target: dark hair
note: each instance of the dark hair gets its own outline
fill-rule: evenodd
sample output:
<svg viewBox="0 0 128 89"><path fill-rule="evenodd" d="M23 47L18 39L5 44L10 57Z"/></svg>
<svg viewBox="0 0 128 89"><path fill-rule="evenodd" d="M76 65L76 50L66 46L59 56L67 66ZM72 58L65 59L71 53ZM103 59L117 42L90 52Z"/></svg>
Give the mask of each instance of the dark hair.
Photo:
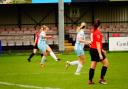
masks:
<svg viewBox="0 0 128 89"><path fill-rule="evenodd" d="M82 27L80 28L83 29L86 27L84 26Z"/></svg>
<svg viewBox="0 0 128 89"><path fill-rule="evenodd" d="M98 19L97 18L93 26L94 28L94 32L100 25L100 20Z"/></svg>

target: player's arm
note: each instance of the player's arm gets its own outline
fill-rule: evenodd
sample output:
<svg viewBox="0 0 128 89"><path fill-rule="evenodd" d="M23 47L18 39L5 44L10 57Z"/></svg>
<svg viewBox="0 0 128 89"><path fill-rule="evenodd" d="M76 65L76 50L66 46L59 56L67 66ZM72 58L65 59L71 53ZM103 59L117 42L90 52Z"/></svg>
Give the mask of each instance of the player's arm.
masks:
<svg viewBox="0 0 128 89"><path fill-rule="evenodd" d="M95 39L96 42L96 44L97 50L101 61L103 58L102 54L101 43L100 45L101 39L100 34L96 34L95 37L94 41Z"/></svg>
<svg viewBox="0 0 128 89"><path fill-rule="evenodd" d="M88 45L92 42L89 40L87 41L83 40L82 35L79 36L79 41L80 43L84 43Z"/></svg>
<svg viewBox="0 0 128 89"><path fill-rule="evenodd" d="M34 42L33 46L37 45L36 44L36 42Z"/></svg>
<svg viewBox="0 0 128 89"><path fill-rule="evenodd" d="M89 40L84 42L86 43L84 44L90 45L91 43L91 41Z"/></svg>
<svg viewBox="0 0 128 89"><path fill-rule="evenodd" d="M106 52L103 48L102 51L105 56L106 54Z"/></svg>
<svg viewBox="0 0 128 89"><path fill-rule="evenodd" d="M96 44L98 53L99 53L100 60L104 59L103 58L102 53L101 51L102 51L100 46L100 42L97 41Z"/></svg>
<svg viewBox="0 0 128 89"><path fill-rule="evenodd" d="M47 38L45 39L49 38L53 38L53 36L49 36L51 35L47 36L44 36L44 38Z"/></svg>
<svg viewBox="0 0 128 89"><path fill-rule="evenodd" d="M44 33L40 34L42 35L42 38L47 39L48 38L52 38L52 36L51 35L47 35Z"/></svg>
<svg viewBox="0 0 128 89"><path fill-rule="evenodd" d="M36 34L35 37L34 44L33 45L35 46L37 42L38 38Z"/></svg>
<svg viewBox="0 0 128 89"><path fill-rule="evenodd" d="M85 43L85 39L84 41L81 35L79 38L79 42L81 43Z"/></svg>

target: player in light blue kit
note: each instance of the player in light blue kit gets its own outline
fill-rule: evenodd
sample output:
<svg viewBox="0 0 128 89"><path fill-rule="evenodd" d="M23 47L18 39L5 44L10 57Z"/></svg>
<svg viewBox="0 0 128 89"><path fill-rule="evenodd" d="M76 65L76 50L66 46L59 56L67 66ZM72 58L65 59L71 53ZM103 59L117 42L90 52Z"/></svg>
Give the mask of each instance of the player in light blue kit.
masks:
<svg viewBox="0 0 128 89"><path fill-rule="evenodd" d="M38 47L41 53L42 54L43 54L42 58L41 63L40 63L42 68L44 68L44 64L46 59L47 54L46 49L47 51L47 45L46 40L47 38L51 38L53 36L46 36L46 32L50 29L46 26L45 25L41 26L41 32L39 36L38 43Z"/></svg>
<svg viewBox="0 0 128 89"><path fill-rule="evenodd" d="M84 31L86 27L86 23L82 22L84 23L80 23L82 24L78 27L77 28L77 32L76 41L74 49L78 57L78 60L70 62L71 61L67 61L66 64L66 69L71 65L78 65L76 70L75 75L79 75L84 63L85 58L84 51L85 39L85 35Z"/></svg>

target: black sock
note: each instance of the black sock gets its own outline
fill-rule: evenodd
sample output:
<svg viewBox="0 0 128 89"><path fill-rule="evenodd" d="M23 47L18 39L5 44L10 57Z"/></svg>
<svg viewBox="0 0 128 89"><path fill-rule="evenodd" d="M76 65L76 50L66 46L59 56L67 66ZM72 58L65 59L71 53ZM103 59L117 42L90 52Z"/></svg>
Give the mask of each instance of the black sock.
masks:
<svg viewBox="0 0 128 89"><path fill-rule="evenodd" d="M31 54L28 59L31 59L35 54L36 53L31 53Z"/></svg>
<svg viewBox="0 0 128 89"><path fill-rule="evenodd" d="M43 55L43 54L40 54L42 59Z"/></svg>
<svg viewBox="0 0 128 89"><path fill-rule="evenodd" d="M105 73L106 75L107 67L103 66L101 70L101 79L104 79Z"/></svg>
<svg viewBox="0 0 128 89"><path fill-rule="evenodd" d="M89 73L89 80L91 80L92 81L94 74L95 69L90 68Z"/></svg>

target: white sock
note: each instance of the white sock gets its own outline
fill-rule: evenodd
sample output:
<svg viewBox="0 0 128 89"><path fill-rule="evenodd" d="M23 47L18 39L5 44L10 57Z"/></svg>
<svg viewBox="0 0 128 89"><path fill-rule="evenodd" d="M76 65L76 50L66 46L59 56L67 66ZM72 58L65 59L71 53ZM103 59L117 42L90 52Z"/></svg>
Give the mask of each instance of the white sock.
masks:
<svg viewBox="0 0 128 89"><path fill-rule="evenodd" d="M46 59L46 57L44 55L41 60L40 64L44 64L44 63Z"/></svg>
<svg viewBox="0 0 128 89"><path fill-rule="evenodd" d="M56 61L59 61L56 59L58 59L54 53L53 52L52 50L50 53L50 54L52 58Z"/></svg>
<svg viewBox="0 0 128 89"><path fill-rule="evenodd" d="M76 73L80 73L81 69L82 69L83 65L79 62L76 72Z"/></svg>
<svg viewBox="0 0 128 89"><path fill-rule="evenodd" d="M79 60L70 62L70 65L76 65L80 62L78 61Z"/></svg>

